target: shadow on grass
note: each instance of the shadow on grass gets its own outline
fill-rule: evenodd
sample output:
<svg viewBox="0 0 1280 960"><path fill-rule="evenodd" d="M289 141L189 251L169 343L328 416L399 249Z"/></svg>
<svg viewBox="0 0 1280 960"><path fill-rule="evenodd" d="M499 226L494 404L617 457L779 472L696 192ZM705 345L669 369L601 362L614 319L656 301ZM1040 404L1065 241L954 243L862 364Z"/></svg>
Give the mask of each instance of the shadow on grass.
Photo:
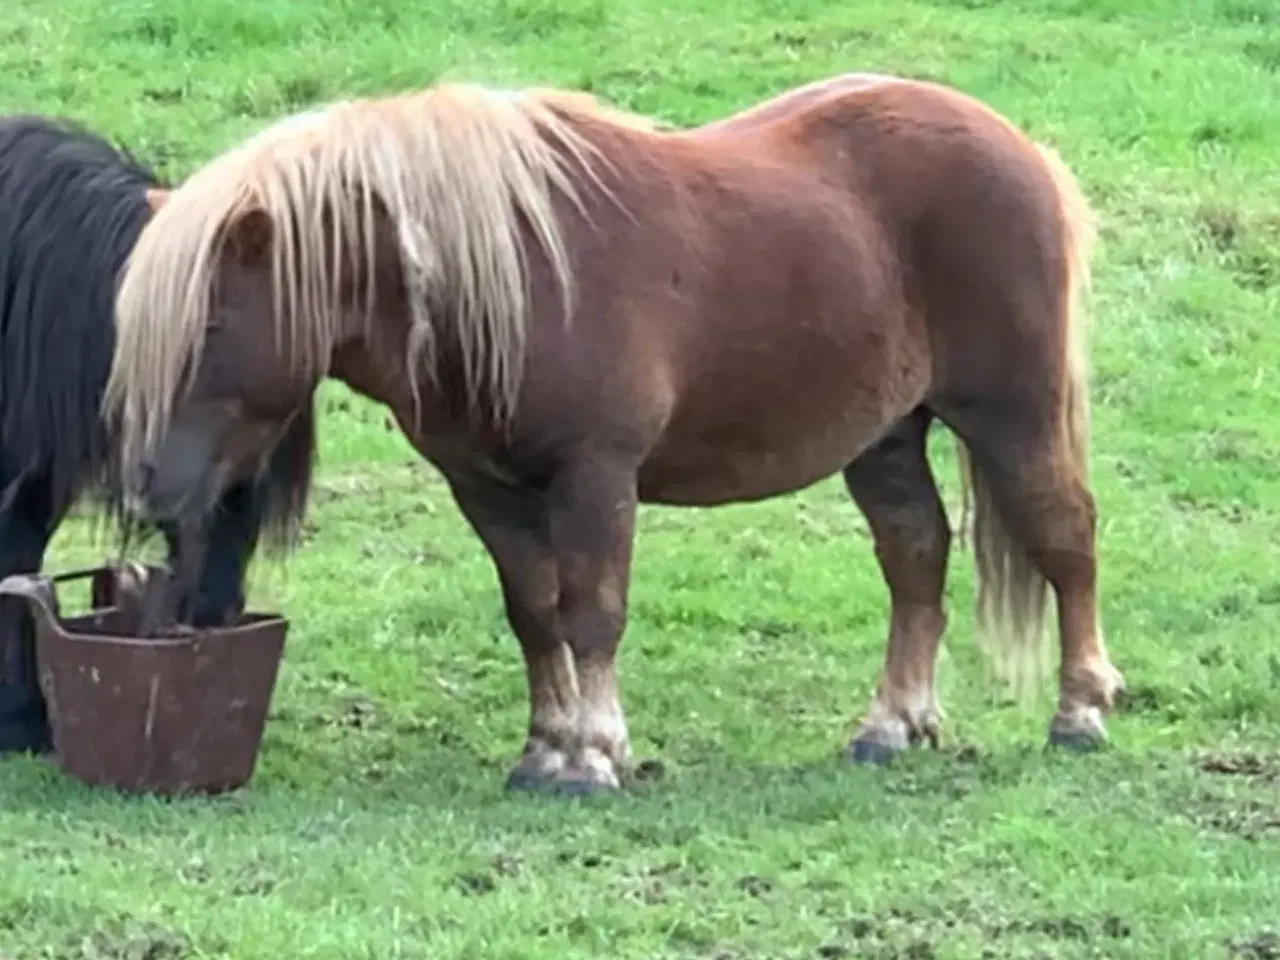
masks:
<svg viewBox="0 0 1280 960"><path fill-rule="evenodd" d="M90 823L97 812L114 821L122 807L215 812L230 815L250 814L264 805L281 805L300 812L339 797L352 806L391 812L418 809L470 817L506 816L513 808L527 811L584 810L627 816L644 810L692 806L733 811L737 817L806 820L837 816L882 816L888 803L955 803L983 792L1021 789L1089 790L1096 777L1161 775L1171 764L1149 755L1140 759L1111 749L1083 756L1033 745L988 754L966 744L907 752L887 766L855 765L837 753L794 764L744 763L721 759L673 770L654 760L639 764L637 774L618 793L572 798L504 789L507 761L482 757L460 745L416 747L394 756L388 746L370 751L383 762L369 765L370 756L350 757L344 766L334 754L303 750L279 742L268 747L254 779L244 789L219 795L143 796L82 784L65 775L48 759L12 758L0 762L0 787L6 811L53 817L66 815Z"/></svg>

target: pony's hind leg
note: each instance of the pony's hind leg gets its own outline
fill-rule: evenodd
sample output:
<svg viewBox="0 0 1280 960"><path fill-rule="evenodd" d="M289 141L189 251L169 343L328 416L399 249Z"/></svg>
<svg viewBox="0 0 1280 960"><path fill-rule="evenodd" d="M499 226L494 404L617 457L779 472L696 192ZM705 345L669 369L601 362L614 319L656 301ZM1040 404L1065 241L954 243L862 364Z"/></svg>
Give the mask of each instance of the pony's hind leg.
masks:
<svg viewBox="0 0 1280 960"><path fill-rule="evenodd" d="M14 599L0 600L0 753L28 752L45 753L52 747L48 725L46 704L40 689L35 664L34 634L20 627L29 617L21 602ZM34 574L39 572L57 519L47 494L47 485L37 481L22 486L0 513L0 579L15 574ZM4 484L0 481L0 493L5 492Z"/></svg>
<svg viewBox="0 0 1280 960"><path fill-rule="evenodd" d="M1106 741L1105 715L1124 691L1124 679L1108 658L1098 611L1095 500L1085 481L1083 438L1064 435L1063 418L1042 395L1020 397L1021 402L971 403L939 414L952 425L967 446L966 468L974 502L973 542L978 572L979 620L999 667L1024 691L1037 681L1047 586L1052 588L1057 602L1060 653L1058 709L1050 725L1050 744L1086 750Z"/></svg>
<svg viewBox="0 0 1280 960"><path fill-rule="evenodd" d="M916 410L843 472L850 494L866 518L874 538L876 555L891 597L889 636L882 676L867 713L854 736L846 754L856 762L883 763L913 744L926 740L936 746L942 717L935 690L935 669L938 646L946 624L943 596L951 533L926 453L926 439L931 417L926 410Z"/></svg>

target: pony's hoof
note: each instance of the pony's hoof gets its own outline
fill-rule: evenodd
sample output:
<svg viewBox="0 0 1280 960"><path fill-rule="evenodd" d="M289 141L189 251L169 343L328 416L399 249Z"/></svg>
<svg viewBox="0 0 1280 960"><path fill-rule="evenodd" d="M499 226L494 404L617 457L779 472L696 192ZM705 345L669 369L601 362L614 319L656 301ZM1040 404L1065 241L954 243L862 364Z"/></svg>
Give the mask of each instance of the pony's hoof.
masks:
<svg viewBox="0 0 1280 960"><path fill-rule="evenodd" d="M845 751L846 760L858 765L873 766L888 766L897 756L899 751L878 741L866 739L858 739L853 741Z"/></svg>
<svg viewBox="0 0 1280 960"><path fill-rule="evenodd" d="M1080 754L1092 753L1102 749L1108 744L1105 735L1099 736L1096 732L1081 730L1063 730L1051 729L1048 736L1048 746L1052 748L1061 749Z"/></svg>
<svg viewBox="0 0 1280 960"><path fill-rule="evenodd" d="M615 792L618 788L616 784L602 781L588 773L565 771L555 776L541 776L517 769L508 776L505 787L508 792L518 792L542 794L555 797L570 798L588 797Z"/></svg>
<svg viewBox="0 0 1280 960"><path fill-rule="evenodd" d="M561 797L581 797L617 791L620 782L614 771L614 766L601 752L588 750L579 755L576 762L563 753L529 753L508 775L505 788L511 792L532 792Z"/></svg>
<svg viewBox="0 0 1280 960"><path fill-rule="evenodd" d="M584 798L610 794L618 791L616 785L599 781L586 774L576 775L572 773L566 773L552 780L547 786L547 791L555 796L565 798Z"/></svg>
<svg viewBox="0 0 1280 960"><path fill-rule="evenodd" d="M507 792L537 792L549 782L547 778L541 777L534 773L517 767L508 774L505 786Z"/></svg>
<svg viewBox="0 0 1280 960"><path fill-rule="evenodd" d="M1061 748L1077 753L1087 753L1096 751L1106 746L1108 739L1101 709L1091 706L1078 706L1060 710L1049 726L1048 745L1053 748Z"/></svg>

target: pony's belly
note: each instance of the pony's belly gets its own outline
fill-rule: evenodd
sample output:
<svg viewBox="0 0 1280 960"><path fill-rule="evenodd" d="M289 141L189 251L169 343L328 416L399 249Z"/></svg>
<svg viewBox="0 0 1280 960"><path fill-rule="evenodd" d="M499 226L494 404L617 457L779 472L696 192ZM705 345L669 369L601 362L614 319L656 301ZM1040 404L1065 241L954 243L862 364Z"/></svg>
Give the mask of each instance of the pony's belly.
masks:
<svg viewBox="0 0 1280 960"><path fill-rule="evenodd" d="M678 471L646 470L641 472L639 482L639 499L645 503L679 506L710 506L762 500L798 491L831 475L840 467L828 464L798 471L792 463L780 465L772 458L758 456L750 460L734 457L693 473L685 463Z"/></svg>
<svg viewBox="0 0 1280 960"><path fill-rule="evenodd" d="M672 505L705 506L761 500L796 492L827 478L848 466L864 450L872 445L907 411L892 413L872 425L863 420L828 425L825 429L764 444L759 437L751 443L663 442L641 468L638 477L639 496L642 502Z"/></svg>

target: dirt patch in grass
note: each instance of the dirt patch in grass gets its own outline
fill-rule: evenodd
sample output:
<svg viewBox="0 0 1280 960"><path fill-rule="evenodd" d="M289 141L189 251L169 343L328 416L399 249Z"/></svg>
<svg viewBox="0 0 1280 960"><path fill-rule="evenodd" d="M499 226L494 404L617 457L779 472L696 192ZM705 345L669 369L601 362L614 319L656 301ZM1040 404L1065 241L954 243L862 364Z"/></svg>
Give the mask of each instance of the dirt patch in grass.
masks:
<svg viewBox="0 0 1280 960"><path fill-rule="evenodd" d="M877 960L930 960L938 955L941 945L958 934L966 932L987 942L983 956L993 958L1009 956L1013 941L1025 938L1060 943L1091 944L1101 950L1105 943L1130 938L1131 925L1120 916L1082 917L1048 915L1017 918L1000 916L995 909L972 904L959 904L937 913L926 913L909 908L892 908L879 913L854 917L842 924L842 936L817 948L816 956L830 960L836 958L873 957Z"/></svg>
<svg viewBox="0 0 1280 960"><path fill-rule="evenodd" d="M1255 935L1229 940L1227 946L1230 956L1242 960L1280 960L1280 935L1272 931L1263 931Z"/></svg>
<svg viewBox="0 0 1280 960"><path fill-rule="evenodd" d="M61 943L50 947L48 952L42 955L49 960L183 960L198 954L183 933L157 924L126 920L122 921L110 921L92 926L69 936Z"/></svg>
<svg viewBox="0 0 1280 960"><path fill-rule="evenodd" d="M1198 790L1193 794L1187 807L1189 817L1198 827L1236 836L1249 841L1268 840L1280 836L1280 805L1275 787L1280 783L1280 754L1262 752L1240 752L1232 754L1204 754L1197 761L1197 768L1202 772L1217 777L1232 778L1238 785L1227 791L1216 789Z"/></svg>
<svg viewBox="0 0 1280 960"><path fill-rule="evenodd" d="M1280 220L1272 216L1248 217L1231 208L1207 206L1197 211L1196 220L1206 248L1239 286L1254 290L1264 290L1273 286L1280 280Z"/></svg>
<svg viewBox="0 0 1280 960"><path fill-rule="evenodd" d="M1203 772L1219 775L1245 777L1270 783L1280 783L1280 754L1243 752L1231 755L1209 754L1202 756L1197 764Z"/></svg>

